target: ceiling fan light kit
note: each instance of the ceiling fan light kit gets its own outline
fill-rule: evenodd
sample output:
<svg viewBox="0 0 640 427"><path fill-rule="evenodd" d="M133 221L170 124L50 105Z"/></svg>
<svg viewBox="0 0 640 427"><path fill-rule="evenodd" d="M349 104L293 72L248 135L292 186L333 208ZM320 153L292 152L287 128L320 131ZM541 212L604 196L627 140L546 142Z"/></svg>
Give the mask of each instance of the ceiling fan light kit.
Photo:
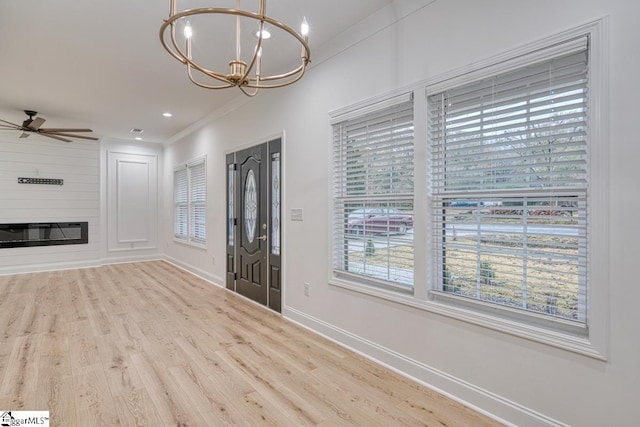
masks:
<svg viewBox="0 0 640 427"><path fill-rule="evenodd" d="M283 87L294 83L302 78L310 61L310 51L308 43L309 25L304 17L299 32L284 24L266 15L266 0L259 0L258 12L241 9L240 0L236 0L236 8L209 7L181 10L177 10L177 0L170 0L169 18L164 21L160 29L160 39L163 46L174 58L186 66L188 78L196 85L208 89L223 89L237 87L247 96L255 96L259 90ZM235 17L235 57L228 62L228 72L215 71L207 68L193 56L194 31L189 19L198 16L213 15ZM263 74L263 41L272 37L269 28L279 29L298 42L301 48L297 66L280 74ZM257 39L254 49L243 60L242 53L242 41L241 18L257 21L258 31L249 35ZM184 48L179 45L176 33L179 27L183 29ZM274 50L278 47L269 47Z"/></svg>
<svg viewBox="0 0 640 427"><path fill-rule="evenodd" d="M46 120L40 117L34 118L37 114L37 112L32 110L23 110L28 117L29 118L23 121L22 125L16 124L0 119L0 130L14 130L23 131L19 138L25 138L33 133L64 142L72 142L71 138L76 138L90 140L99 140L95 137L76 135L74 133L94 132L90 129L72 128L43 128L41 127Z"/></svg>

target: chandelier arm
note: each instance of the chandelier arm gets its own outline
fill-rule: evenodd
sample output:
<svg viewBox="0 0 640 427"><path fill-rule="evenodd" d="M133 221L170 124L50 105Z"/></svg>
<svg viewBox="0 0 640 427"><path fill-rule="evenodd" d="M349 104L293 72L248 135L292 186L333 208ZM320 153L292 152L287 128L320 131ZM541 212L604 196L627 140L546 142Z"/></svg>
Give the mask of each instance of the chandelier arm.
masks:
<svg viewBox="0 0 640 427"><path fill-rule="evenodd" d="M216 14L218 13L248 17L259 21L261 17L255 13L241 10L214 8L202 8L200 9L191 9L175 14L163 23L160 30L160 37L163 47L173 56L179 61L184 64L188 64L202 73L222 82L229 83L231 87L236 85L230 82L226 75L203 67L189 59L182 49L178 45L175 35L175 22L180 19L187 16L203 13ZM173 49L168 46L164 37L164 33L169 25L172 27L170 32Z"/></svg>
<svg viewBox="0 0 640 427"><path fill-rule="evenodd" d="M271 89L283 87L290 85L297 82L298 81L303 77L304 73L304 72L301 71L294 79L286 81L286 82L270 84L249 84L245 86L248 87L262 89Z"/></svg>
<svg viewBox="0 0 640 427"><path fill-rule="evenodd" d="M305 49L306 55L302 55L309 63L310 61L311 55L308 43L303 36L299 35L297 32L287 25L267 16L263 16L264 21L283 30L287 32L291 35L298 40L298 41Z"/></svg>
<svg viewBox="0 0 640 427"><path fill-rule="evenodd" d="M177 57L183 64L187 64L188 58L188 56L182 51L178 45L175 33L176 28L175 22L172 22L170 31L172 46L173 44L174 49L178 56Z"/></svg>
<svg viewBox="0 0 640 427"><path fill-rule="evenodd" d="M248 11L234 9L218 8L197 8L195 9L188 9L175 14L172 16L162 24L160 31L161 40L164 41L163 34L167 26L187 16L202 14L216 14L237 15L259 21L264 21L287 32L299 41L305 48L307 61L310 61L310 50L307 41L294 30L287 25L267 16ZM163 41L163 45L166 49L166 45Z"/></svg>
<svg viewBox="0 0 640 427"><path fill-rule="evenodd" d="M258 88L255 88L255 91L251 93L252 92L248 92L243 86L238 86L238 87L243 93L244 94L249 97L253 97L256 96L259 90Z"/></svg>
<svg viewBox="0 0 640 427"><path fill-rule="evenodd" d="M176 22L170 22L166 19L161 26L159 33L160 40L162 45L168 53L170 53L175 59L184 64L186 63L186 60L183 58L172 49L170 48L165 39L164 34L167 26L170 25L172 29L170 33L172 39L172 43L177 50L177 43L175 39L175 31L174 27Z"/></svg>
<svg viewBox="0 0 640 427"><path fill-rule="evenodd" d="M264 21L260 21L260 25L259 30L260 37L258 37L258 41L250 63L246 69L245 73L240 81L249 81L253 80L260 81L260 76L256 71L256 79L252 79L248 77L255 64L256 60L258 57L259 50L261 49L263 40L262 36Z"/></svg>
<svg viewBox="0 0 640 427"><path fill-rule="evenodd" d="M300 73L303 74L306 70L306 63L303 63L298 67L294 70L291 71L284 74L262 77L261 75L260 81L267 81L282 80ZM296 78L296 80L292 81L292 83L299 80L299 78Z"/></svg>
<svg viewBox="0 0 640 427"><path fill-rule="evenodd" d="M161 30L161 41L166 50L182 63L186 65L194 68L206 75L224 83L229 83L229 82L225 75L202 67L197 64L188 58L188 55L184 53L178 44L175 35L175 21L171 21L171 32L170 30L171 39L174 49L170 49L166 44ZM227 86L232 87L233 85Z"/></svg>
<svg viewBox="0 0 640 427"><path fill-rule="evenodd" d="M187 74L190 81L198 86L199 86L206 89L225 89L230 88L234 86L232 83L218 79L219 80L227 84L217 86L209 85L196 81L192 74L192 68L188 66L187 67Z"/></svg>
<svg viewBox="0 0 640 427"><path fill-rule="evenodd" d="M231 86L235 86L229 80L226 75L204 68L195 63L188 59L186 61L188 68L189 66L214 79L218 80L222 82L231 84Z"/></svg>

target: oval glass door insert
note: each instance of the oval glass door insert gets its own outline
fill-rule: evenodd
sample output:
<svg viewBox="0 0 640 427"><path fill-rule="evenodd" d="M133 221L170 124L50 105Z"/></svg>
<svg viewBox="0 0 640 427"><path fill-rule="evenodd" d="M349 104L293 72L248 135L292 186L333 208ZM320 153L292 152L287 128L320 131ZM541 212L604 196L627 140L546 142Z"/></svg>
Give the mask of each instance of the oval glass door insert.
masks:
<svg viewBox="0 0 640 427"><path fill-rule="evenodd" d="M248 240L250 244L254 241L257 222L257 191L255 178L253 170L249 170L246 181L245 188L244 218L245 222L245 229Z"/></svg>

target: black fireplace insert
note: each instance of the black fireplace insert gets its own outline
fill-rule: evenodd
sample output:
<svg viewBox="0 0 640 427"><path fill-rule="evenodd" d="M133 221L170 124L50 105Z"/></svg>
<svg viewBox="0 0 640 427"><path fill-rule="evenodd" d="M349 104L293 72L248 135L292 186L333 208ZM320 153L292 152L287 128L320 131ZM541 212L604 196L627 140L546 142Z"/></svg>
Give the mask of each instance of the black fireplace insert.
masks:
<svg viewBox="0 0 640 427"><path fill-rule="evenodd" d="M49 222L47 223L30 223L0 224L0 248L7 248L58 245L85 244L88 243L88 222Z"/></svg>

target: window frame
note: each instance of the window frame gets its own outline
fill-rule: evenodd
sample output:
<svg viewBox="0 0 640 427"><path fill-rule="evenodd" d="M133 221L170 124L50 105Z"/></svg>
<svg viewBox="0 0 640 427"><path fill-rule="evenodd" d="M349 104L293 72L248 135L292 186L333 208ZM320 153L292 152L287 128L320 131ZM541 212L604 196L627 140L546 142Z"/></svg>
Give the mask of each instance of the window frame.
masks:
<svg viewBox="0 0 640 427"><path fill-rule="evenodd" d="M433 298L442 300L452 304L458 304L480 311L490 311L500 315L529 323L537 323L549 329L556 329L584 336L588 335L585 298L588 288L586 257L587 249L583 244L588 245L587 198L589 174L589 169L586 161L589 144L588 138L575 140L572 146L581 148L571 153L576 175L571 178L577 179L583 171L587 179L583 182L570 182L569 178L563 177L560 170L553 169L552 175L554 182L559 179L560 185L546 186L530 185L529 177L540 178L528 170L522 181L514 180L515 188L497 188L491 179L488 186L456 164L455 158L445 162L449 149L458 153L465 149L464 135L452 135L451 139L441 136L443 131L449 128L444 123L449 117L443 104L443 96L450 91L465 97L465 108L472 108L473 118L481 124L486 117L490 122L502 116L493 110L493 99L486 101L481 97L472 97L473 101L467 101L470 86L476 92L480 86L484 89L488 81L495 83L494 76L501 80L514 78L514 71L520 80L524 75L530 81L529 74L533 72L547 76L554 65L567 63L577 65L588 59L588 38L584 36L538 52L534 60L523 66L509 67L509 62L490 68L492 72L490 78L477 78L469 84L459 84L457 78L427 88L427 107L434 98L434 111L437 119L433 129L429 126L428 132L438 131L438 137L429 140L429 150L439 147L430 159L431 189L429 196L433 208L431 225L435 252L433 285L431 291ZM504 262L512 256L530 260L530 265L522 267L522 299L518 304L523 304L527 297L536 300L535 304L541 304L542 291L536 291L535 278L536 272L551 271L540 269L541 265L534 266L537 258L543 255L526 246L517 251L496 252L496 246L491 250L489 241L484 248L479 242L475 248L464 243L463 238L456 241L455 236L447 237L441 230L448 224L464 226L456 219L463 215L476 220L470 224L480 227L484 216L489 220L483 226L489 229L505 218L487 213L481 206L463 209L479 209L471 214L455 211L456 218L448 211L456 208L448 205L450 200L503 200L509 203L523 203L514 209L522 209L521 219L523 229L528 225L535 228L535 222L543 218L527 214L534 208L536 202L549 201L565 202L575 197L576 202L575 211L577 215L575 225L570 225L571 231L576 231L575 240L576 249L575 260L576 278L579 284L576 293L576 320L505 304L491 303L486 299L499 288L488 283L480 284L482 280L477 278L477 296L463 296L455 291L446 290L444 266L450 254L445 248L450 245L459 247L462 254L473 255L491 265L488 259L492 256ZM516 108L526 110L527 116L518 116L519 122L501 118L509 123L510 128L527 126L530 116L551 114L553 103L548 101L543 111L530 111L525 105L540 96L541 91L548 91L546 85L549 77L544 77L545 88L536 87L533 93L529 93L529 86L518 86L518 90L527 90L527 92L517 92L518 102L526 104ZM579 116L570 115L577 120L576 125L587 129L591 119L588 113L588 81L584 87L586 92L577 92L576 86L551 93L559 97L574 92L570 96L572 109L580 111ZM505 138L504 134L499 136L490 128L482 131L481 144L471 147L488 147L486 154L473 153L473 161L481 166L480 170L491 171L487 168L496 160L492 150L493 145L483 145L487 140L495 144L495 139ZM497 158L510 160L511 167L522 168L526 162L513 163L513 158L505 155L533 149L536 143L525 138L523 147L506 149L503 141L496 144L501 150L497 152ZM460 255L456 256L457 251L453 250L450 263L459 270L469 266L468 261L461 261ZM565 120L561 114L558 118L546 117L545 120L554 120L553 125L543 128L541 132L554 130L558 120ZM561 150L552 154L554 161L567 163L565 153ZM530 236L531 244L536 247L536 235L530 235L523 230L521 236ZM501 106L506 97L499 92L496 102ZM552 256L555 263L559 260L564 264L563 256L557 253ZM451 116L456 123L460 121L460 113L452 112ZM479 126L468 119L462 119L466 121L465 126ZM529 159L526 163L529 167L540 166ZM556 130L552 137L562 139L563 135ZM514 96L513 88L509 87L508 96ZM545 254L550 255L549 248L541 249ZM555 216L555 221L559 224L564 221ZM530 275L532 279L528 284L524 279ZM465 280L461 280L461 289L465 289ZM444 166L451 162L450 171ZM478 260L475 268L482 268ZM580 82L582 74L575 76ZM548 183L543 179L534 182ZM482 299L481 293L489 293ZM550 237L551 233L547 231L545 235ZM581 150L586 150L586 154L581 154ZM589 77L588 68L585 77ZM527 208L527 202L533 203ZM570 233L562 236L574 236ZM477 237L483 235L478 231ZM469 107L469 102L475 103ZM572 79L571 84L576 85ZM439 180L433 181L437 176Z"/></svg>
<svg viewBox="0 0 640 427"><path fill-rule="evenodd" d="M173 170L174 184L174 214L173 221L174 227L173 240L176 242L200 248L206 248L207 239L206 238L207 222L206 217L207 195L207 166L206 155L191 160L183 164L175 166ZM186 171L186 192L187 198L186 202L179 203L186 206L186 226L187 232L185 236L176 234L177 217L176 212L178 205L176 201L177 184L176 179L176 173L183 170ZM204 200L192 201L192 195L193 186L192 177L192 169L203 165L204 183ZM195 227L193 218L197 207L204 207L205 216L204 221L204 227L205 239L195 237Z"/></svg>
<svg viewBox="0 0 640 427"><path fill-rule="evenodd" d="M330 118L407 91L414 91L414 140L415 148L414 224L415 236L424 236L414 240L415 270L414 290L413 295L336 276L333 270L333 244L328 247L328 281L330 285L411 307L524 339L600 360L608 360L609 308L609 181L609 105L608 92L609 72L608 68L609 18L604 17L514 49L407 86L391 93L361 102L356 105L330 112ZM442 87L455 81L457 86L524 66L546 55L544 50L583 36L589 37L589 151L588 225L588 245L587 278L589 285L587 300L587 324L584 331L577 331L570 322L566 328L562 320L551 324L538 315L522 316L496 313L494 304L466 304L454 298L436 298L434 290L437 285L433 280L437 268L430 253L432 237L429 225L433 211L429 195L428 159L430 155L427 137L427 88ZM328 223L333 224L333 201L330 200ZM333 179L329 183L329 196L333 196ZM333 228L329 227L329 239L333 243ZM329 148L329 158L333 158L333 144ZM329 164L329 176L333 177L333 168Z"/></svg>
<svg viewBox="0 0 640 427"><path fill-rule="evenodd" d="M345 205L363 203L359 210L372 209L390 209L395 208L397 204L409 203L415 215L415 187L410 193L389 193L358 195L350 195L346 178L348 173L347 169L340 168L340 178L336 174L334 165L337 161L336 145L337 143L335 135L336 129L346 123L358 123L362 120L366 121L379 116L394 115L393 109L411 103L411 118L412 134L411 151L415 150L415 142L412 138L415 134L415 113L413 91L405 91L380 98L376 98L331 114L332 135L331 154L330 190L331 198L330 222L331 226L330 239L331 281L347 284L354 284L368 288L386 289L403 294L412 295L415 288L415 261L412 260L412 283L408 284L393 280L380 278L366 272L350 272L346 269L336 267L336 258L343 259L345 253L337 254L338 240L347 240L348 231L338 225L337 215L342 215L342 223L348 217L346 209L340 210L337 206L339 202ZM354 236L348 240L360 240L364 243L366 238L363 230L362 236ZM341 157L346 150L345 143L341 140L339 149ZM411 243L412 255L415 259L415 241L412 236ZM412 175L415 171L415 161L412 161ZM412 188L416 177L412 176ZM341 233L337 234L337 228L341 228ZM336 186L344 187L337 191ZM389 220L386 227L391 227ZM368 208L365 204L372 204ZM389 246L391 236L387 242ZM365 225L366 219L362 218ZM366 225L362 226L366 231Z"/></svg>

